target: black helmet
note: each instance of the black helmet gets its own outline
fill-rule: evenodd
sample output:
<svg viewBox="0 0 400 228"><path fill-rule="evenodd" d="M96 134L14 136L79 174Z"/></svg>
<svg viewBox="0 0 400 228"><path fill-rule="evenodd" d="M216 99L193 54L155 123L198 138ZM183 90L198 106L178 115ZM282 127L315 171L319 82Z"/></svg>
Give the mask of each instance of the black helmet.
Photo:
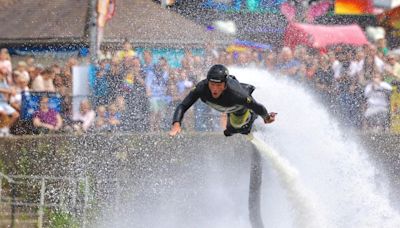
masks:
<svg viewBox="0 0 400 228"><path fill-rule="evenodd" d="M213 82L222 83L220 82L225 82L229 74L228 70L224 65L218 64L211 67L207 74L207 80Z"/></svg>

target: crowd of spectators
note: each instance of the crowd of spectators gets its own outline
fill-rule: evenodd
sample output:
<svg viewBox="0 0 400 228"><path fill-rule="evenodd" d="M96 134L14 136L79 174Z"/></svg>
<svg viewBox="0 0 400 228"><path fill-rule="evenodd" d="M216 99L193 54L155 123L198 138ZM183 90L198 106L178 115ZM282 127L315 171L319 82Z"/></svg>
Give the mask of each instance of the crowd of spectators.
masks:
<svg viewBox="0 0 400 228"><path fill-rule="evenodd" d="M26 57L23 61L13 62L6 48L1 49L0 58L0 137L12 134L40 134L60 132L79 133L109 131L164 131L169 129L174 108L196 84L205 77L207 70L211 65L219 63L229 66L254 67L265 69L273 75L290 78L312 89L332 113L341 119L344 125L357 129L389 130L391 126L391 114L398 111L397 106L391 109L390 103L393 93L398 93L397 89L400 79L400 69L399 58L387 49L384 42L357 47L339 45L323 51L315 50L301 46L292 49L285 47L274 50L249 49L238 52L229 52L223 47L218 47L208 44L201 55L194 55L190 49L185 49L179 68L172 68L165 57L154 59L151 49L146 49L139 55L129 42L125 42L121 50L101 55L97 63L90 72L95 77L91 87L91 95L80 100L79 114L72 114L72 68L85 62L77 58L69 58L64 64L44 66L31 56ZM223 117L198 101L186 115L184 123L184 128L201 131L212 131L223 128ZM22 96L27 92L40 92L44 94L40 99L39 106L28 122L20 120ZM51 107L46 93L61 94L61 109L57 111Z"/></svg>

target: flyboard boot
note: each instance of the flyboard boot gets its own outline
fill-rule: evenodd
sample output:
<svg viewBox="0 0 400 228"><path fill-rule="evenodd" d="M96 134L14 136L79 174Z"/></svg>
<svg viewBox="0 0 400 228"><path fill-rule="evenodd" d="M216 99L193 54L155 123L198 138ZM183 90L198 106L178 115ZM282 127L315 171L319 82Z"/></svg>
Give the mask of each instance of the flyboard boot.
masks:
<svg viewBox="0 0 400 228"><path fill-rule="evenodd" d="M247 109L242 115L238 115L233 113L229 113L228 115L227 122L227 126L225 130L224 131L224 135L228 137L238 133L242 134L247 135L251 132L253 124L258 115L256 114L252 111Z"/></svg>

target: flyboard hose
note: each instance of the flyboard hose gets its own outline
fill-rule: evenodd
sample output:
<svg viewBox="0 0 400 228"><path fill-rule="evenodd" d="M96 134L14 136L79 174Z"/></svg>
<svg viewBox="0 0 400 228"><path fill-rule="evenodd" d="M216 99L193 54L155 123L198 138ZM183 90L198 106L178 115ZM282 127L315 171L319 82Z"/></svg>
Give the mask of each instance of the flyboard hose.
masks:
<svg viewBox="0 0 400 228"><path fill-rule="evenodd" d="M254 137L252 133L251 133L245 138L253 144L253 150L251 156L250 182L249 191L249 199L248 203L249 211L249 217L252 228L264 228L264 227L261 215L261 197L262 175L262 163L263 157L271 160L276 160L278 156L272 151L266 147L265 143ZM279 164L282 162L276 162Z"/></svg>
<svg viewBox="0 0 400 228"><path fill-rule="evenodd" d="M254 145L251 157L250 179L248 204L249 210L249 217L252 228L262 228L264 227L261 215L261 210L260 206L261 198L262 173L262 162L261 155ZM253 136L249 134L249 140L254 144L252 141Z"/></svg>
<svg viewBox="0 0 400 228"><path fill-rule="evenodd" d="M318 212L317 208L311 197L309 192L304 188L298 180L298 171L290 165L288 161L283 158L275 151L264 142L251 134L249 134L248 139L253 145L253 147L250 176L249 201L249 217L252 228L264 228L260 210L261 191L262 175L262 158L269 159L273 169L277 171L281 183L286 192L291 203L296 210L294 220L299 227L327 227L326 224L325 218L320 216L317 212Z"/></svg>

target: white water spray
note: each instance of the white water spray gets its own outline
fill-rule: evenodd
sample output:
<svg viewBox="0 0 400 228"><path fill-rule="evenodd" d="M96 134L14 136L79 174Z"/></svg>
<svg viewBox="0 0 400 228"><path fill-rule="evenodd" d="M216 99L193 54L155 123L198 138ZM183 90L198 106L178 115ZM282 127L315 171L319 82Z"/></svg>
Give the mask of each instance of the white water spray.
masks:
<svg viewBox="0 0 400 228"><path fill-rule="evenodd" d="M267 227L400 227L400 214L391 207L388 195L388 188L382 179L376 178L381 174L368 159L367 153L357 144L355 139L349 134L344 134L329 113L303 88L284 78L277 78L264 71L253 69L242 69L234 68L229 71L242 82L255 85L256 89L253 95L258 102L265 104L269 111L278 112L277 121L269 126L258 123L258 131L253 135L274 149L266 149L264 144L255 139L254 143L267 159L266 167L267 173L263 180L263 199L261 203L264 223Z"/></svg>
<svg viewBox="0 0 400 228"><path fill-rule="evenodd" d="M272 167L277 173L283 188L286 192L288 199L295 209L295 217L294 221L297 226L300 227L314 228L327 227L325 219L320 213L317 207L317 205L313 200L312 196L302 184L299 180L299 174L297 170L284 158L279 155L276 151L271 148L265 143L256 137L254 137L251 141L256 147L261 155L266 159L270 161Z"/></svg>
<svg viewBox="0 0 400 228"><path fill-rule="evenodd" d="M288 228L327 228L400 228L400 217L398 212L391 207L387 187L381 171L375 168L364 150L357 143L355 137L339 128L336 122L307 90L284 78L274 77L266 72L259 70L233 68L229 70L243 82L255 85L256 89L253 95L257 101L265 105L269 111L278 112L277 121L269 125L264 125L259 118L256 122L255 144L265 159L264 163L261 202L261 212L265 227ZM181 159L185 151L172 151L171 156L185 164L175 166L180 169L169 177L148 169L150 173L143 178L134 181L134 185L129 185L119 204L104 209L93 227L127 227L182 228L186 227L229 228L251 228L248 219L249 169L246 158L252 152L240 147L237 152L224 146L243 136L238 134L223 140L221 131L221 137L213 137L207 133L203 137L208 137L210 145L219 147L212 152L206 145L200 147L193 153L199 156L194 160ZM151 148L146 147L144 152L163 149L157 147ZM150 165L145 156L139 165ZM164 163L160 162L159 166L152 166L155 170Z"/></svg>

